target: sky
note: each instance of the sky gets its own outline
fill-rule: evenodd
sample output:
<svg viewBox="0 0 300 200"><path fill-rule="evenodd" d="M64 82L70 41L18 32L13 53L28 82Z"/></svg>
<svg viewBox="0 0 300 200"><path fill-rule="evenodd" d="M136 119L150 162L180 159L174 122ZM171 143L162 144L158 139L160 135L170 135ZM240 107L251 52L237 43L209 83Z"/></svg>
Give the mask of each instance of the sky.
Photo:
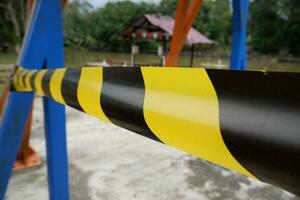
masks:
<svg viewBox="0 0 300 200"><path fill-rule="evenodd" d="M99 8L97 7L101 7L103 6L107 3L110 2L123 1L125 0L88 0L93 6ZM131 0L129 1L138 2L143 2L141 1L148 2L158 3L161 1L159 0Z"/></svg>

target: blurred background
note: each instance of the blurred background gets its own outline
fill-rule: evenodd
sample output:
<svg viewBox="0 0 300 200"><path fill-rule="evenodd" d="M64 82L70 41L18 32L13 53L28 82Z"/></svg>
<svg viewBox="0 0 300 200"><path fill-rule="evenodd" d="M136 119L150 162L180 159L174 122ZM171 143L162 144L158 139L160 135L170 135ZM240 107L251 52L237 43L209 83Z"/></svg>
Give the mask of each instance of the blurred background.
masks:
<svg viewBox="0 0 300 200"><path fill-rule="evenodd" d="M138 0L132 1L78 0L69 2L64 12L64 27L66 59L66 67L76 67L91 62L101 62L105 59L107 63L125 64L130 61L130 57L132 40L125 40L121 35L125 29L145 14L160 15L175 17L176 0L167 0L145 1ZM300 1L290 0L253 0L250 5L251 9L248 26L249 64L249 70L265 69L275 71L300 71ZM199 16L194 24L194 28L210 39L214 41L214 45L199 45L195 46L194 66L227 68L231 42L231 22L232 12L230 0L205 0ZM0 64L11 64L16 62L16 56L20 49L25 28L26 14L26 0L1 0L0 7ZM139 46L139 53L136 57L136 62L141 64L154 63L159 63L160 58L157 54L157 49L160 44L156 40L148 41L139 40L134 43ZM180 66L188 66L190 62L190 48L187 44L182 54L180 61Z"/></svg>

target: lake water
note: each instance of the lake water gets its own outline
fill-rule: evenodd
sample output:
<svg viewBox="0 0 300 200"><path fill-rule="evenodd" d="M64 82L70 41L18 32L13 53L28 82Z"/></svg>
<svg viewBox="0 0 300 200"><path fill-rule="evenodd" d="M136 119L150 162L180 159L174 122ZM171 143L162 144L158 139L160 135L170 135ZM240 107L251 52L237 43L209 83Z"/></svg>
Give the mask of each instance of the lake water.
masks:
<svg viewBox="0 0 300 200"><path fill-rule="evenodd" d="M102 62L104 58L108 63L120 65L127 63L127 65L130 65L131 55L127 53L119 53L85 52L67 52L65 56L66 60L66 65L69 67L76 67L81 66L87 63L97 63ZM300 72L300 63L284 63L278 62L278 57L266 56L261 56L257 57L249 57L249 70L258 70L275 71L279 71ZM195 56L194 61L194 66L198 67L213 68L223 68L228 69L229 59L227 58L215 58L209 57ZM143 65L159 64L160 60L159 56L152 54L140 54L136 56L136 63ZM190 66L190 56L181 56L180 62L180 66Z"/></svg>

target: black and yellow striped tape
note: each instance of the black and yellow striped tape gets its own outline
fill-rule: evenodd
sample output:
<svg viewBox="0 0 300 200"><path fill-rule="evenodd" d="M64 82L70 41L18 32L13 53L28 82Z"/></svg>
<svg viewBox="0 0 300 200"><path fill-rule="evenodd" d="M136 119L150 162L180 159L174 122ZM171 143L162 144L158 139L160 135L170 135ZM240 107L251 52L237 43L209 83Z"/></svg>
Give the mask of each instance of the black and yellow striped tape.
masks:
<svg viewBox="0 0 300 200"><path fill-rule="evenodd" d="M103 68L99 67L87 68L29 71L19 67L13 79L13 89L21 92L34 91L39 95L50 97L56 101L74 108L152 139L177 148L194 155L225 167L283 188L296 194L300 194L300 73L258 72L251 72L182 68L126 68L122 67L110 68Z"/></svg>

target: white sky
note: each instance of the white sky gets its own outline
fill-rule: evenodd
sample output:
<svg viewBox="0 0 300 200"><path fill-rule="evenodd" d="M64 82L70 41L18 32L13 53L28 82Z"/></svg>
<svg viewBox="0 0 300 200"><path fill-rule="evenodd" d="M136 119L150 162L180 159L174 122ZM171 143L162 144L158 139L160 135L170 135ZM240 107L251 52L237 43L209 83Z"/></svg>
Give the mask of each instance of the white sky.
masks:
<svg viewBox="0 0 300 200"><path fill-rule="evenodd" d="M97 8L100 7L104 6L105 4L109 2L123 1L125 0L86 0L89 2L95 7ZM129 1L138 2L143 2L141 1L147 2L158 3L161 1L159 0L131 0Z"/></svg>

